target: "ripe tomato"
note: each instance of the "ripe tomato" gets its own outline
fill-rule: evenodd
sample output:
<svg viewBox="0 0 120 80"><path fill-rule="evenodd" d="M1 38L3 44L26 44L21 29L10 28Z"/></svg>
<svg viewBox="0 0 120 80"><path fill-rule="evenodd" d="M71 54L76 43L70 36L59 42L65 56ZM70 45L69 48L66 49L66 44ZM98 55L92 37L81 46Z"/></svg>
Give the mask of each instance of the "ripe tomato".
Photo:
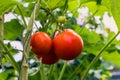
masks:
<svg viewBox="0 0 120 80"><path fill-rule="evenodd" d="M32 46L32 50L35 54L39 55L43 55L47 54L50 50L52 46L52 41L50 37L44 32L37 32L33 34L30 39L30 45Z"/></svg>
<svg viewBox="0 0 120 80"><path fill-rule="evenodd" d="M41 58L43 64L47 64L50 65L55 63L58 62L59 59L56 55L52 49L48 54L41 56L40 55L36 57L39 59Z"/></svg>
<svg viewBox="0 0 120 80"><path fill-rule="evenodd" d="M64 31L56 36L53 41L54 50L56 55L60 58L64 60L71 60L76 58L81 52L83 48L83 41L81 37L76 33L72 30L70 29L65 29Z"/></svg>

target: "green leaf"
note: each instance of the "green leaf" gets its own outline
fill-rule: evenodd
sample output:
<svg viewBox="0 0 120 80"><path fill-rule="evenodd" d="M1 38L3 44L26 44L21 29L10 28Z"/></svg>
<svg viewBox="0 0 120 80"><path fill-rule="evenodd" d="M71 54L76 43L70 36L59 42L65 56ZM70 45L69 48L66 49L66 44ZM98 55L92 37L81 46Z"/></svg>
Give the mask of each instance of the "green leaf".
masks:
<svg viewBox="0 0 120 80"><path fill-rule="evenodd" d="M14 40L19 37L21 37L23 32L24 28L19 22L17 19L13 19L9 22L6 22L4 25L4 38L8 40Z"/></svg>
<svg viewBox="0 0 120 80"><path fill-rule="evenodd" d="M55 8L63 6L65 2L64 0L48 0L47 2L43 2L47 5L47 7L51 9L55 9Z"/></svg>
<svg viewBox="0 0 120 80"><path fill-rule="evenodd" d="M120 29L120 1L118 0L103 0L102 3L102 4L108 8L109 10L109 12L110 10L116 23L119 31Z"/></svg>
<svg viewBox="0 0 120 80"><path fill-rule="evenodd" d="M102 15L105 11L109 10L104 6L102 5L98 5L95 1L91 1L91 2L86 3L83 5L88 7L90 12L95 13L97 13L94 15Z"/></svg>
<svg viewBox="0 0 120 80"><path fill-rule="evenodd" d="M96 0L80 0L81 5L82 4L93 1L98 1Z"/></svg>
<svg viewBox="0 0 120 80"><path fill-rule="evenodd" d="M78 8L79 6L79 1L77 0L72 0L68 2L68 8L71 12L72 11Z"/></svg>
<svg viewBox="0 0 120 80"><path fill-rule="evenodd" d="M21 3L20 5L19 3L19 7L22 12L22 13L24 16L25 17L30 17L32 12L34 8L35 3L29 3L27 7L23 6L25 5ZM16 14L21 15L20 11L19 10L17 6L14 11L15 13Z"/></svg>
<svg viewBox="0 0 120 80"><path fill-rule="evenodd" d="M7 80L8 74L4 72L0 73L0 80Z"/></svg>
<svg viewBox="0 0 120 80"><path fill-rule="evenodd" d="M115 52L110 54L105 52L102 54L103 59L107 60L105 61L116 63L114 64L120 67L120 61L119 63L120 58L120 54L116 51Z"/></svg>
<svg viewBox="0 0 120 80"><path fill-rule="evenodd" d="M39 80L40 78L40 71L32 70L30 70L31 74L30 72L28 78L30 80Z"/></svg>
<svg viewBox="0 0 120 80"><path fill-rule="evenodd" d="M34 2L38 0L24 0L22 1L29 2Z"/></svg>
<svg viewBox="0 0 120 80"><path fill-rule="evenodd" d="M88 29L84 27L80 29L80 27L76 27L75 31L81 36L84 42L84 51L94 53L92 54L97 54L100 49L104 46L103 42L100 37L101 36L94 31L91 31Z"/></svg>
<svg viewBox="0 0 120 80"><path fill-rule="evenodd" d="M0 0L0 15L5 14L3 13L9 10L15 6L15 5L19 3L15 0Z"/></svg>
<svg viewBox="0 0 120 80"><path fill-rule="evenodd" d="M117 49L115 46L117 46L115 44L111 44L106 50L108 53L112 53L118 50Z"/></svg>

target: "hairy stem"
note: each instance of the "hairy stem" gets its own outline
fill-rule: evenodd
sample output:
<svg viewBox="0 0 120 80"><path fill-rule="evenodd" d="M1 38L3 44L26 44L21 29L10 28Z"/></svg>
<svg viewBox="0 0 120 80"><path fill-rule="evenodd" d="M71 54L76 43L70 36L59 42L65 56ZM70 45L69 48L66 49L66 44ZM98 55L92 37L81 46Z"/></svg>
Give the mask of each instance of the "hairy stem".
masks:
<svg viewBox="0 0 120 80"><path fill-rule="evenodd" d="M27 55L26 56L26 58L24 55L21 68L20 76L20 80L28 80L28 60L30 49L30 38L32 31L33 26L36 15L38 13L40 6L40 1L42 0L38 0L38 2L37 2L33 11L31 15L30 19L28 23L28 25L26 29L27 29L27 34L26 32L25 38L23 42L24 43L23 48L23 54Z"/></svg>
<svg viewBox="0 0 120 80"><path fill-rule="evenodd" d="M81 80L85 80L86 77L89 71L97 61L101 55L103 51L107 48L109 44L111 44L112 41L118 36L120 32L119 32L114 36L112 36L114 37L110 40L108 42L98 53L97 55L92 61L85 72L81 78Z"/></svg>

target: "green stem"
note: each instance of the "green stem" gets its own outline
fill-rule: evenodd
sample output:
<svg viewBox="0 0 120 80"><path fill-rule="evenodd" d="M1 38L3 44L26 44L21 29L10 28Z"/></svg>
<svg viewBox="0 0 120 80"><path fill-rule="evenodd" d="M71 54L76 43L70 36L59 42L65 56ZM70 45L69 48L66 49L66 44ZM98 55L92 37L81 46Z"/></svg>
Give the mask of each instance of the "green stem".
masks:
<svg viewBox="0 0 120 80"><path fill-rule="evenodd" d="M18 65L13 57L8 49L4 44L2 40L0 40L0 43L3 47L6 53L6 57L11 63L15 69L15 71L16 69L18 73L20 70Z"/></svg>
<svg viewBox="0 0 120 80"><path fill-rule="evenodd" d="M44 67L42 63L41 62L40 69L41 80L45 80L44 71Z"/></svg>
<svg viewBox="0 0 120 80"><path fill-rule="evenodd" d="M3 24L4 24L3 16L0 16L0 40L3 41L4 35L4 28ZM2 45L0 43L0 52L4 51ZM1 55L2 55L2 54L1 53Z"/></svg>
<svg viewBox="0 0 120 80"><path fill-rule="evenodd" d="M27 27L27 25L23 14L18 4L17 7L21 15L21 17L24 23L25 27L26 29Z"/></svg>
<svg viewBox="0 0 120 80"><path fill-rule="evenodd" d="M66 0L64 6L64 8L62 14L65 14L67 7L68 0Z"/></svg>
<svg viewBox="0 0 120 80"><path fill-rule="evenodd" d="M108 43L98 52L98 54L92 61L85 72L81 78L81 80L85 80L85 78L87 75L89 71L97 61L101 55L103 51L107 48L112 41L118 36L120 32L119 32L114 36L113 37L110 41L109 39Z"/></svg>
<svg viewBox="0 0 120 80"><path fill-rule="evenodd" d="M52 75L53 75L53 71L54 65L50 65L50 70L49 68L48 76L47 80L49 80Z"/></svg>
<svg viewBox="0 0 120 80"><path fill-rule="evenodd" d="M28 80L28 60L30 49L30 39L32 31L34 21L37 14L39 10L40 6L40 4L41 0L38 0L38 1L35 6L30 18L29 23L28 21L28 25L26 29L27 29L27 32L25 36L25 40L22 42L24 43L23 48L23 54L27 55L23 57L21 69L20 74L20 78L19 76L20 80Z"/></svg>
<svg viewBox="0 0 120 80"><path fill-rule="evenodd" d="M68 79L69 79L75 75L76 73L77 75L79 71L80 73L80 68L82 64L81 62L75 69L74 72L72 72ZM87 58L84 58L83 63L84 61L84 60Z"/></svg>
<svg viewBox="0 0 120 80"><path fill-rule="evenodd" d="M4 34L4 25L3 27L4 21L3 16L0 16L0 51L5 51L7 54L5 56L10 62L18 73L19 73L20 70L18 65L13 57L8 49L3 42Z"/></svg>
<svg viewBox="0 0 120 80"><path fill-rule="evenodd" d="M45 8L41 6L40 9L44 10L45 12L51 15L53 19L57 22L57 20L54 15L50 12L50 10Z"/></svg>
<svg viewBox="0 0 120 80"><path fill-rule="evenodd" d="M67 64L67 62L65 62L62 69L60 74L58 80L62 80L63 75Z"/></svg>

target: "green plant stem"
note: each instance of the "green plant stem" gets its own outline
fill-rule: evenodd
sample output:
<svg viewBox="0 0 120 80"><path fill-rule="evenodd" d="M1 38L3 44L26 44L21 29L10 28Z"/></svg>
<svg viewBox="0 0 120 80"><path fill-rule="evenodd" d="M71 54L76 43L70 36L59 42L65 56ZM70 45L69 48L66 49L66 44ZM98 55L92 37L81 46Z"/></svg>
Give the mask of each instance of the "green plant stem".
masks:
<svg viewBox="0 0 120 80"><path fill-rule="evenodd" d="M83 65L81 64L85 62L83 61L85 61L87 56L83 59L82 63L79 64L71 74L68 79L69 79L75 75L76 73L77 75L79 71L80 73L80 67Z"/></svg>
<svg viewBox="0 0 120 80"><path fill-rule="evenodd" d="M66 0L64 6L64 8L62 14L64 15L66 11L67 7L68 0Z"/></svg>
<svg viewBox="0 0 120 80"><path fill-rule="evenodd" d="M4 34L4 24L3 26L4 22L4 19L3 18L5 17L1 16L0 17L0 51L2 51L6 52L6 55L4 54L2 55L5 55L5 56L10 62L18 73L19 73L20 70L18 65L13 57L8 49L3 42Z"/></svg>
<svg viewBox="0 0 120 80"><path fill-rule="evenodd" d="M20 70L20 75L19 79L22 80L28 80L28 65L29 67L28 62L29 53L31 48L30 47L30 39L31 35L34 22L36 16L39 10L40 6L40 4L41 0L37 0L39 1L37 2L32 13L29 21L28 24L27 29L26 27L27 32L25 36L25 38L23 42L24 43L23 48L23 54L27 55L25 56L27 57L24 56L22 61L21 72Z"/></svg>
<svg viewBox="0 0 120 80"><path fill-rule="evenodd" d="M0 16L0 40L3 41L4 33L4 29L3 22L4 24L3 16ZM0 51L3 51L3 48L1 44L0 45Z"/></svg>
<svg viewBox="0 0 120 80"><path fill-rule="evenodd" d="M23 14L18 4L17 7L21 15L21 17L24 23L25 27L26 29L27 27L27 25Z"/></svg>
<svg viewBox="0 0 120 80"><path fill-rule="evenodd" d="M58 80L62 80L63 75L67 64L67 62L65 62L62 69L58 78Z"/></svg>
<svg viewBox="0 0 120 80"><path fill-rule="evenodd" d="M50 65L50 68L48 72L48 76L47 80L49 80L52 75L53 77L53 69L55 65L53 64L54 65Z"/></svg>
<svg viewBox="0 0 120 80"><path fill-rule="evenodd" d="M6 53L6 57L11 63L15 69L15 71L16 69L18 73L20 70L18 65L13 57L8 49L4 44L2 40L0 40L0 43L3 47Z"/></svg>
<svg viewBox="0 0 120 80"><path fill-rule="evenodd" d="M41 62L40 68L40 72L41 80L45 80L44 73L44 67L42 63Z"/></svg>
<svg viewBox="0 0 120 80"><path fill-rule="evenodd" d="M53 66L54 65L50 65L50 66L47 76L48 74L48 76L47 80L49 80L50 76L52 76Z"/></svg>
<svg viewBox="0 0 120 80"><path fill-rule="evenodd" d="M102 53L108 46L119 34L120 32L116 32L118 33L114 36L113 35L113 39L112 37L105 46L99 51L97 55L92 61L85 72L81 78L81 80L85 80L86 77L89 71L97 61L101 55Z"/></svg>
<svg viewBox="0 0 120 80"><path fill-rule="evenodd" d="M51 15L53 19L57 22L57 19L55 17L48 9L44 8L42 6L39 8L45 11L45 12Z"/></svg>

